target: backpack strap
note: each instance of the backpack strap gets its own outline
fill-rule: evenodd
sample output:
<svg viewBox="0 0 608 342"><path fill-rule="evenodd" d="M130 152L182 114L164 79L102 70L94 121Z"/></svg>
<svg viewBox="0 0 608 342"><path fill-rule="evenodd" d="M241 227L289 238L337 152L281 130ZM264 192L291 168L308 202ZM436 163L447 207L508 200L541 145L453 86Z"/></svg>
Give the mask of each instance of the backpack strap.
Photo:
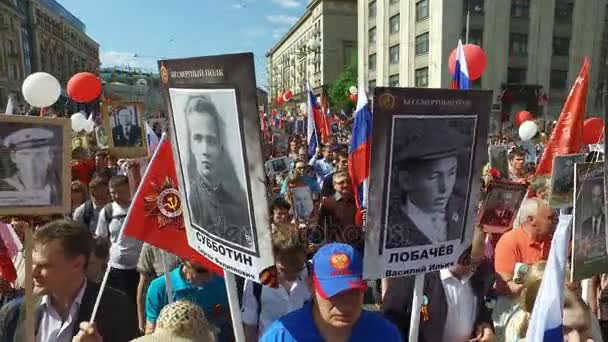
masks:
<svg viewBox="0 0 608 342"><path fill-rule="evenodd" d="M253 293L258 305L257 307L258 325L261 323L259 323L259 319L261 312L261 295L263 287L260 283L255 283L254 281L253 286Z"/></svg>
<svg viewBox="0 0 608 342"><path fill-rule="evenodd" d="M108 241L111 241L111 237L109 229L110 224L113 218L113 202L109 202L111 203L106 204L103 209L104 213L104 217L107 224L106 228L107 226Z"/></svg>
<svg viewBox="0 0 608 342"><path fill-rule="evenodd" d="M90 199L85 202L83 216L83 220L87 228L88 228L92 219L94 215L94 209L92 201Z"/></svg>

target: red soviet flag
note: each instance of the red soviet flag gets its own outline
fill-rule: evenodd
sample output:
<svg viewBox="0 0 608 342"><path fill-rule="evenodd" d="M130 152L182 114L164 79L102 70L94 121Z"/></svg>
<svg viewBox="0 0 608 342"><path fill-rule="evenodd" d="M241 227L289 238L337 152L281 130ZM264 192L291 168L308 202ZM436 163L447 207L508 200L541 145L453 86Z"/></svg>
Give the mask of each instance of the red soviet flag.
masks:
<svg viewBox="0 0 608 342"><path fill-rule="evenodd" d="M124 224L124 234L172 253L181 258L189 260L212 271L223 277L223 270L189 246L187 239L182 211L182 201L178 190L176 172L171 145L167 137L163 135L143 177L138 188Z"/></svg>
<svg viewBox="0 0 608 342"><path fill-rule="evenodd" d="M583 145L582 136L589 77L589 58L585 57L583 64L566 100L555 127L545 148L536 170L536 175L551 175L553 159L556 155L578 153Z"/></svg>

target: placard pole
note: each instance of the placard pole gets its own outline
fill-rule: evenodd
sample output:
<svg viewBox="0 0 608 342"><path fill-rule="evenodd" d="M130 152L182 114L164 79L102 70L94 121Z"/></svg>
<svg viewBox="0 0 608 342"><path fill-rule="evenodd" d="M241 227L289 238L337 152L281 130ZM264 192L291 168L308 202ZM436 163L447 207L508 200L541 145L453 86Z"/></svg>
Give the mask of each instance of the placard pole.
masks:
<svg viewBox="0 0 608 342"><path fill-rule="evenodd" d="M238 298L238 293L236 283L236 278L234 274L224 269L224 276L230 309L230 313L233 326L233 330L236 342L245 342L245 338L241 316L240 306Z"/></svg>
<svg viewBox="0 0 608 342"><path fill-rule="evenodd" d="M420 315L422 305L424 282L425 274L415 275L415 282L414 286L412 307L411 311L410 324L410 328L408 341L413 342L417 342L418 340L419 329Z"/></svg>

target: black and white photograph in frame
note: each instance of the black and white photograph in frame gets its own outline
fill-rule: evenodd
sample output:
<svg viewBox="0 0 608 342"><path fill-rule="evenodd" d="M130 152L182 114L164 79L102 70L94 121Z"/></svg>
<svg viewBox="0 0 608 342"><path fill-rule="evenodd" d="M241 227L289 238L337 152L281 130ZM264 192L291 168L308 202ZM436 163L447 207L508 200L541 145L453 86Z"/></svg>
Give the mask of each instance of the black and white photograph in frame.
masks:
<svg viewBox="0 0 608 342"><path fill-rule="evenodd" d="M69 119L49 118L43 118L28 116L0 115L0 215L14 215L66 213L70 210L70 194L69 190L71 178L70 174L71 124Z"/></svg>
<svg viewBox="0 0 608 342"><path fill-rule="evenodd" d="M102 108L105 132L110 138L110 147L112 155L122 158L131 158L144 157L148 155L146 134L144 121L142 116L143 112L143 103L139 102L117 102L103 102Z"/></svg>
<svg viewBox="0 0 608 342"><path fill-rule="evenodd" d="M550 188L549 203L552 208L573 208L574 189L575 187L574 180L575 164L584 162L587 154L581 153L576 154L558 155L554 157L552 164L552 171Z"/></svg>
<svg viewBox="0 0 608 342"><path fill-rule="evenodd" d="M388 226L385 245L387 249L435 244L461 239L466 215L466 194L471 176L472 151L475 134L476 118L472 116L439 116L395 115L393 119L393 130L391 138L391 153L389 177L390 181L389 190L387 194L388 204L387 218Z"/></svg>
<svg viewBox="0 0 608 342"><path fill-rule="evenodd" d="M266 173L270 176L282 173L283 172L288 171L289 167L289 159L286 157L279 157L281 158L276 158L266 161L265 164Z"/></svg>
<svg viewBox="0 0 608 342"><path fill-rule="evenodd" d="M510 229L527 191L527 187L521 184L505 183L496 183L490 184L481 212L480 222L485 232L492 233L503 233Z"/></svg>
<svg viewBox="0 0 608 342"><path fill-rule="evenodd" d="M245 164L243 153L241 149L242 141L239 125L236 91L232 89L182 89L170 88L169 92L172 105L179 161L182 166L185 188L185 198L188 208L192 225L226 242L237 245L245 249L252 249L252 221L247 192Z"/></svg>
<svg viewBox="0 0 608 342"><path fill-rule="evenodd" d="M314 209L314 204L311 189L307 186L298 187L290 188L290 192L291 200L293 204L294 214L297 219L304 221L308 219L311 215Z"/></svg>
<svg viewBox="0 0 608 342"><path fill-rule="evenodd" d="M489 157L490 167L494 168L500 172L500 178L503 179L508 178L509 174L508 157L508 147L504 145L489 146Z"/></svg>

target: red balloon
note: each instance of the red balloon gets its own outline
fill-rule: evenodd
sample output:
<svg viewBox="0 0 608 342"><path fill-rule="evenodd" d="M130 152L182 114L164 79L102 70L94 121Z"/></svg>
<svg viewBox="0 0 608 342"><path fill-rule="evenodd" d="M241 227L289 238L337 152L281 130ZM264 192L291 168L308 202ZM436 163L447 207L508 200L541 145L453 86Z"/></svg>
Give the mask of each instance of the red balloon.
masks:
<svg viewBox="0 0 608 342"><path fill-rule="evenodd" d="M286 103L287 102L291 100L293 96L293 92L290 90L288 90L283 93L283 99Z"/></svg>
<svg viewBox="0 0 608 342"><path fill-rule="evenodd" d="M92 101L98 97L101 93L102 87L101 83L98 77L94 74L87 72L81 72L76 74L68 81L67 86L67 91L70 98L76 102L81 103L86 103Z"/></svg>
<svg viewBox="0 0 608 342"><path fill-rule="evenodd" d="M514 121L514 122L517 128L518 127L522 124L527 121L534 120L534 116L528 111L524 111L526 110L516 113Z"/></svg>
<svg viewBox="0 0 608 342"><path fill-rule="evenodd" d="M282 105L284 103L284 99L282 95L278 98L278 103Z"/></svg>
<svg viewBox="0 0 608 342"><path fill-rule="evenodd" d="M464 44L463 48L468 68L469 78L472 81L480 78L482 75L487 65L487 56L485 52L479 46L472 44ZM449 58L448 65L451 76L455 71L455 66L457 51L456 47L452 52Z"/></svg>
<svg viewBox="0 0 608 342"><path fill-rule="evenodd" d="M349 94L349 97L352 102L357 102L357 94Z"/></svg>
<svg viewBox="0 0 608 342"><path fill-rule="evenodd" d="M584 121L583 128L583 136L582 136L584 144L596 144L601 143L604 135L604 119L597 117L592 117L594 118L589 118Z"/></svg>

